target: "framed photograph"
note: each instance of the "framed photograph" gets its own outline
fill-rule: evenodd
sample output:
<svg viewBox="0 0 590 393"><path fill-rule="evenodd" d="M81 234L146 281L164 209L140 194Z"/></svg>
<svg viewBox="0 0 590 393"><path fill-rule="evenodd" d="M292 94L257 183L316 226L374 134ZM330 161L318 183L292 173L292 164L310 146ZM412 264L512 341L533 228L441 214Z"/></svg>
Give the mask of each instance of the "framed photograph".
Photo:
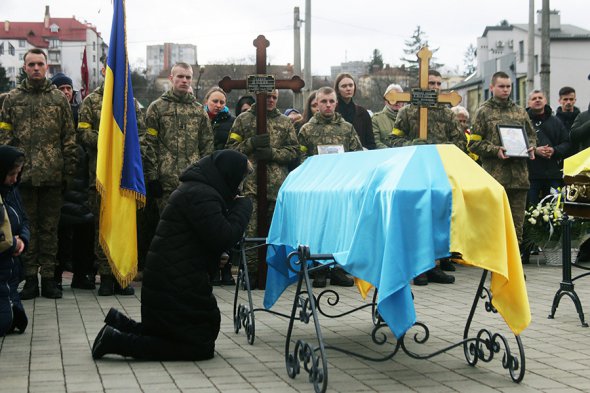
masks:
<svg viewBox="0 0 590 393"><path fill-rule="evenodd" d="M506 149L505 154L507 156L512 157L529 158L528 150L529 148L529 143L524 126L516 125L498 125L497 127L502 145Z"/></svg>
<svg viewBox="0 0 590 393"><path fill-rule="evenodd" d="M318 155L327 154L340 154L345 152L344 150L344 146L342 145L318 145L317 147L318 151Z"/></svg>

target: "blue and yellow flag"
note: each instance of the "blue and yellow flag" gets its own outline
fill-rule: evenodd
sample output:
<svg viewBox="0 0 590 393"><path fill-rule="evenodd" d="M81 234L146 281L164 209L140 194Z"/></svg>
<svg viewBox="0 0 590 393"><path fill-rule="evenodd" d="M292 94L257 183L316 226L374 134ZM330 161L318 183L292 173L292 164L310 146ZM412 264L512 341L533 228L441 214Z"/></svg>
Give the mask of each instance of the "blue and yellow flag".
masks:
<svg viewBox="0 0 590 393"><path fill-rule="evenodd" d="M121 286L126 287L133 279L137 272L136 209L145 203L145 187L140 153L137 122L126 45L124 0L114 0L114 12L105 78L104 91L98 141L97 174L97 188L101 196L99 241L108 259L114 275Z"/></svg>

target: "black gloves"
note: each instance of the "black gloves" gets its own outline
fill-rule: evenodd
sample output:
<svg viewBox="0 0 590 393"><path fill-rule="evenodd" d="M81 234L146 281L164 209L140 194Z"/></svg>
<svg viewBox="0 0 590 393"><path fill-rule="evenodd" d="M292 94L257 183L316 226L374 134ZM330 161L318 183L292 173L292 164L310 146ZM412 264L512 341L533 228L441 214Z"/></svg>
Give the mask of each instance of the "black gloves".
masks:
<svg viewBox="0 0 590 393"><path fill-rule="evenodd" d="M270 135L267 133L263 134L259 134L252 137L250 139L252 146L252 147L255 151L257 149L270 147Z"/></svg>
<svg viewBox="0 0 590 393"><path fill-rule="evenodd" d="M148 197L155 198L161 198L163 195L163 188L161 184L158 180L152 180L147 183L146 188L146 193Z"/></svg>
<svg viewBox="0 0 590 393"><path fill-rule="evenodd" d="M254 152L254 156L255 156L257 160L263 160L268 161L272 160L272 150L269 146L264 148L260 148L255 150Z"/></svg>

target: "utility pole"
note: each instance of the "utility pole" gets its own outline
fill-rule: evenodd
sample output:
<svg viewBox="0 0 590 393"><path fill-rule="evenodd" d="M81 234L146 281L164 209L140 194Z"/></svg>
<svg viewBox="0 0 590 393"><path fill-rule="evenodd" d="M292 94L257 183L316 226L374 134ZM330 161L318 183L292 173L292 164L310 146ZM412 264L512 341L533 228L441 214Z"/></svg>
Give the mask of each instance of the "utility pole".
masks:
<svg viewBox="0 0 590 393"><path fill-rule="evenodd" d="M305 60L304 71L305 91L305 95L304 97L306 100L313 88L312 84L311 63L311 0L306 0L305 19Z"/></svg>
<svg viewBox="0 0 590 393"><path fill-rule="evenodd" d="M535 0L529 0L529 17L527 57L527 94L534 90L534 71L535 73L534 54L535 22Z"/></svg>
<svg viewBox="0 0 590 393"><path fill-rule="evenodd" d="M550 95L550 15L549 0L543 0L542 13L542 28L541 37L542 41L541 50L541 66L540 70L541 90L545 93L545 97L549 99Z"/></svg>
<svg viewBox="0 0 590 393"><path fill-rule="evenodd" d="M300 28L302 20L300 18L300 12L299 7L294 7L294 75L301 75L301 55L300 32ZM301 111L303 110L303 96L300 91L293 94L293 107Z"/></svg>

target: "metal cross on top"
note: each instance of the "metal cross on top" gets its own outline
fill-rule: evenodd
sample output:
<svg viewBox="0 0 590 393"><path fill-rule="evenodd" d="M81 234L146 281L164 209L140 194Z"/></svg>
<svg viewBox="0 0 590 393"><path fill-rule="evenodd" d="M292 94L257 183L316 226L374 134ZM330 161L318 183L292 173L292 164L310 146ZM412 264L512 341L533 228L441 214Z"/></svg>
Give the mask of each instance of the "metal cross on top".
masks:
<svg viewBox="0 0 590 393"><path fill-rule="evenodd" d="M286 80L276 80L274 75L268 75L266 68L266 49L270 44L264 35L260 35L252 42L256 49L256 74L248 76L246 80L232 80L229 76L225 76L218 84L223 90L229 93L233 89L247 89L249 93L256 94L256 114L257 134L262 134L267 133L267 112L266 95L271 93L276 89L289 89L295 92L299 92L305 85L304 81L298 76L294 76L290 79ZM264 161L257 160L257 233L259 237L266 237L268 233L269 225L267 217L268 206L267 199L267 176L266 165ZM259 288L264 289L264 285L266 281L266 252L264 247L259 247Z"/></svg>
<svg viewBox="0 0 590 393"><path fill-rule="evenodd" d="M419 116L418 120L419 128L419 138L423 139L427 139L428 107L433 107L441 103L448 103L454 106L458 105L462 99L460 95L454 91L447 93L438 93L436 90L428 89L428 82L429 62L432 56L432 52L424 45L417 54L419 61L419 88L412 89L411 92L397 92L392 90L384 96L391 105L397 102L404 102L419 106Z"/></svg>

